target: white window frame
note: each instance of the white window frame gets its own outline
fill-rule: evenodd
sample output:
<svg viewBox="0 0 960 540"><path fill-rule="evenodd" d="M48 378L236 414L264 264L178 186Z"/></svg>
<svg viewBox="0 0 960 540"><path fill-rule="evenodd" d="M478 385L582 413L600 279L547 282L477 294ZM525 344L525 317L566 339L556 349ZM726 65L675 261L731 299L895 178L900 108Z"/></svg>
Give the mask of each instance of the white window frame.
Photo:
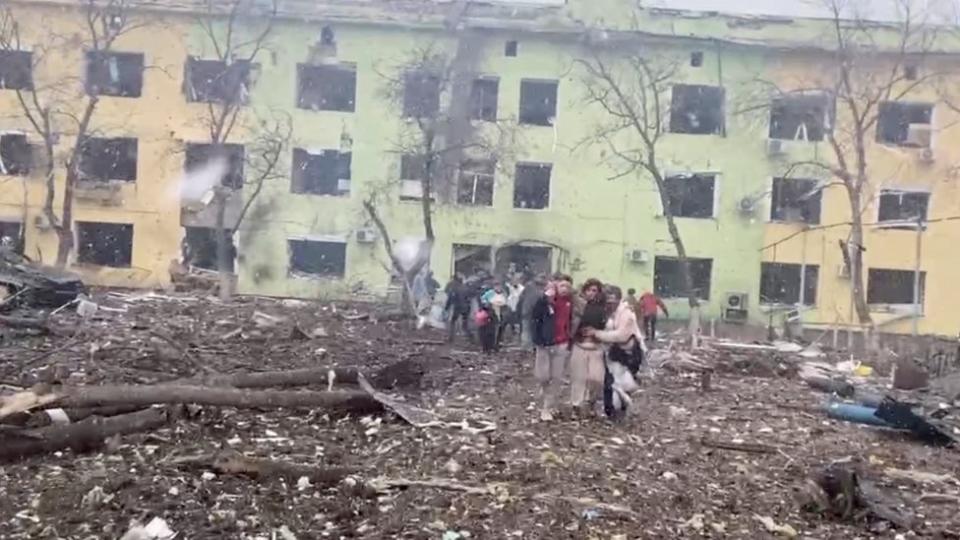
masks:
<svg viewBox="0 0 960 540"><path fill-rule="evenodd" d="M474 208L493 208L497 192L496 185L496 170L494 167L494 172L489 175L492 183L492 188L490 204L477 204L476 201L478 182L478 176L486 176L486 174L475 171L465 171L462 169L458 171L457 184L457 200L458 206ZM459 203L460 193L460 188L462 176L465 172L469 172L473 181L471 203ZM551 189L553 180L552 176L553 172L551 163L551 175L550 179ZM549 206L549 198L551 194L548 191L548 208Z"/></svg>
<svg viewBox="0 0 960 540"><path fill-rule="evenodd" d="M880 205L882 196L886 193L894 192L898 192L902 194L914 194L923 193L927 194L926 214L921 228L925 229L928 221L933 199L933 191L926 187L897 187L881 187L876 196L875 201L876 210L875 217L876 228L882 230L900 229L917 230L917 223L911 220L883 221L880 220Z"/></svg>

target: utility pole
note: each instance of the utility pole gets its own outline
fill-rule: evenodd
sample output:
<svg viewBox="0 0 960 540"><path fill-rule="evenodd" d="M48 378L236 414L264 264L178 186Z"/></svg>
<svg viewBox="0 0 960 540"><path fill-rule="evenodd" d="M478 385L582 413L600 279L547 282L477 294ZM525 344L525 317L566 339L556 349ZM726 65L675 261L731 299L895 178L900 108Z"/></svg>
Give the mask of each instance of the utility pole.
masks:
<svg viewBox="0 0 960 540"><path fill-rule="evenodd" d="M913 298L914 310L912 322L912 335L917 337L918 333L919 321L921 314L921 268L922 238L924 225L922 214L917 217L916 253L913 286Z"/></svg>

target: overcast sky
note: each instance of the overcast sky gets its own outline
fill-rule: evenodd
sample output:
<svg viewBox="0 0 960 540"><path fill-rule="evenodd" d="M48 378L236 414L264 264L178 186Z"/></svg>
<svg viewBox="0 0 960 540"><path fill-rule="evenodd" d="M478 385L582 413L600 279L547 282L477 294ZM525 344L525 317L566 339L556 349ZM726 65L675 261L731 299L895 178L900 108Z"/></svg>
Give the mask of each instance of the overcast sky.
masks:
<svg viewBox="0 0 960 540"><path fill-rule="evenodd" d="M641 0L641 5L679 9L727 12L741 14L758 15L817 16L828 16L824 8L824 0ZM897 0L844 0L849 4L855 4L859 10L866 13L866 17L875 20L897 20L896 10ZM914 0L914 9L921 8L941 19L954 13L954 5L960 5L960 0Z"/></svg>

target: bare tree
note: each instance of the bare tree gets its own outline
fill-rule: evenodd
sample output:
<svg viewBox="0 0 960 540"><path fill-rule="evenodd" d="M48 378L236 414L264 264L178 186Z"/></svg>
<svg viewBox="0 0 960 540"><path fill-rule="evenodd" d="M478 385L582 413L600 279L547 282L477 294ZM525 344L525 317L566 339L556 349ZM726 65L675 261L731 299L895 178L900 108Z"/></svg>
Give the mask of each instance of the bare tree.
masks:
<svg viewBox="0 0 960 540"><path fill-rule="evenodd" d="M255 121L247 110L249 90L256 72L258 60L268 49L276 15L276 2L272 1L265 10L256 0L231 0L227 2L206 0L204 13L199 19L199 24L215 56L214 60L189 59L185 81L188 100L205 103L205 113L202 119L213 152L225 151L227 145L234 143L236 132L253 131L252 142L243 150L244 178L241 186L219 184L213 187L212 204L215 210L216 256L220 296L225 300L232 296L233 255L231 251L232 239L260 194L266 181L285 178L285 171L281 164L283 155L289 148L292 137L292 119L288 116L273 111L272 118ZM236 197L239 203L239 211L235 218L228 217L228 207Z"/></svg>
<svg viewBox="0 0 960 540"><path fill-rule="evenodd" d="M512 158L516 145L515 122L509 119L482 118L474 106L472 85L478 75L477 66L481 49L477 36L462 31L451 50L435 44L409 50L399 63L380 73L384 82L381 91L382 97L393 109L402 111L404 119L398 134L392 142L392 152L411 163L420 186L418 195L423 235L411 260L399 256L394 245L394 240L380 212L380 205L389 205L393 202L385 198L395 189L377 189L370 192L363 203L366 214L379 233L392 270L403 282L402 308L408 311L415 311L412 295L414 280L429 265L435 238L434 217L438 205L457 204L459 175L464 167L480 162L491 168L503 168Z"/></svg>
<svg viewBox="0 0 960 540"><path fill-rule="evenodd" d="M692 344L696 346L700 332L700 302L693 284L689 258L673 212L672 198L659 149L670 132L671 99L672 85L676 80L680 64L662 51L653 50L630 35L620 38L608 36L606 40L587 44L584 56L576 61L582 70L582 84L585 89L585 105L598 107L604 112L603 119L585 142L601 147L608 162L615 171L614 179L629 177L648 177L656 187L668 233L676 253L680 274L682 293L687 299L690 309L690 336Z"/></svg>
<svg viewBox="0 0 960 540"><path fill-rule="evenodd" d="M57 267L65 267L74 246L73 211L76 187L82 176L81 168L82 156L93 130L92 123L101 98L98 91L77 77L68 75L53 81L37 81L33 76L37 68L46 62L80 48L93 58L110 52L120 37L143 26L132 20L131 3L127 0L77 0L77 6L83 15L82 27L77 35L83 39L81 43L50 34L46 41L32 48L29 65L24 66L23 79L14 88L20 113L41 141L45 194L42 210L45 217L58 236ZM0 15L0 51L9 55L26 53L30 44L24 43L16 9L4 1ZM65 178L59 216L54 207L57 191L57 167L61 160L65 167ZM72 143L63 153L57 153L62 134L73 135Z"/></svg>
<svg viewBox="0 0 960 540"><path fill-rule="evenodd" d="M830 178L820 186L840 185L844 191L850 215L849 232L846 240L839 243L850 276L852 301L859 323L875 333L867 298L864 275L864 214L869 210L879 188L877 176L882 173L872 166L880 144L896 144L918 146L917 152L929 149L924 142L883 140L883 117L890 103L911 98L918 91L937 87L945 74L931 56L938 37L938 28L924 23L924 14L916 9L912 0L891 0L898 9L899 19L881 24L865 20L855 1L825 0L831 16L828 22L829 32L824 37L825 52L816 53L818 67L800 80L791 82L797 87L784 89L781 84L763 81L770 88L766 100L789 96L797 90L817 90L835 102L826 108L826 118L811 119L824 126L823 137L829 151L817 158L791 161L786 168L785 177L798 174Z"/></svg>

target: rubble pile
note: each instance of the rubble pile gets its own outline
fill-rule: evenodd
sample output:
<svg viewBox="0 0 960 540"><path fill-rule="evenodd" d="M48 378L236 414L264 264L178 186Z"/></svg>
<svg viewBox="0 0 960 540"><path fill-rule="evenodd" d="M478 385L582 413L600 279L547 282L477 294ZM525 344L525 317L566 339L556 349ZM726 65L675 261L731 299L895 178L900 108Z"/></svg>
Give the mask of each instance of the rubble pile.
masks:
<svg viewBox="0 0 960 540"><path fill-rule="evenodd" d="M651 355L630 416L621 424L563 414L553 423L538 422L530 353L515 348L487 357L464 345L447 346L438 330L411 331L411 321L396 320L367 306L242 297L228 304L199 296L104 292L74 302L73 309L43 311L47 334L8 328L0 353L0 498L0 523L4 538L438 538L848 538L897 535L956 536L960 530L957 456L951 448L953 402L932 390L898 390L865 366L794 344L743 344L708 339L696 352L663 342Z"/></svg>

